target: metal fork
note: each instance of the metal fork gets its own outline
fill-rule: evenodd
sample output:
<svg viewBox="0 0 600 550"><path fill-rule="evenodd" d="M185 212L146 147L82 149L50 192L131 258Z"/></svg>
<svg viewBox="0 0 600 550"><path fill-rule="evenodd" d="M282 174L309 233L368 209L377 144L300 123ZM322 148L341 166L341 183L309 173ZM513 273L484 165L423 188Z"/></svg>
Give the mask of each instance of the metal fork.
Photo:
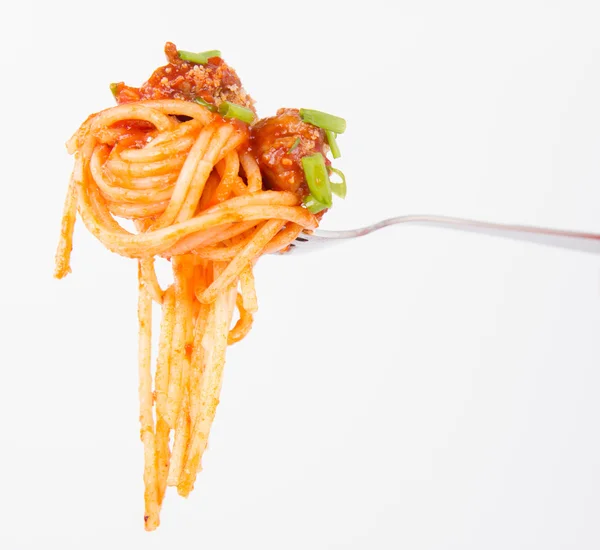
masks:
<svg viewBox="0 0 600 550"><path fill-rule="evenodd" d="M309 233L305 232L301 233L290 246L288 253L303 253L316 250L364 236L389 226L404 224L421 225L437 227L512 239L551 246L594 253L600 253L600 234L538 227L533 226L504 224L442 216L420 215L410 215L386 219L362 228L338 231L318 230Z"/></svg>

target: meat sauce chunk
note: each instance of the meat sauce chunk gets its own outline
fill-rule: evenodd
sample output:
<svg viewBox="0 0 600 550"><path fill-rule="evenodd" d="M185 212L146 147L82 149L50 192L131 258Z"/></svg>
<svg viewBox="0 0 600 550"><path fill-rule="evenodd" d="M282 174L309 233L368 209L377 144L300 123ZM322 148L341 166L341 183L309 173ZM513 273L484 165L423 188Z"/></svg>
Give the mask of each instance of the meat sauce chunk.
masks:
<svg viewBox="0 0 600 550"><path fill-rule="evenodd" d="M167 42L165 46L165 53L169 63L155 70L151 77L140 88L130 87L121 82L114 85L114 93L118 104L141 100L156 99L168 99L172 98L191 101L199 97L209 103L218 106L225 100L248 108L255 112L253 99L246 93L236 72L219 57L211 57L206 64L194 64L180 59L175 44Z"/></svg>
<svg viewBox="0 0 600 550"><path fill-rule="evenodd" d="M284 108L278 110L275 116L262 119L251 128L251 150L259 165L267 188L285 191L290 191L303 197L309 194L301 162L302 157L316 153L321 153L326 158L327 147L324 131L316 126L303 122L300 117L298 109Z"/></svg>

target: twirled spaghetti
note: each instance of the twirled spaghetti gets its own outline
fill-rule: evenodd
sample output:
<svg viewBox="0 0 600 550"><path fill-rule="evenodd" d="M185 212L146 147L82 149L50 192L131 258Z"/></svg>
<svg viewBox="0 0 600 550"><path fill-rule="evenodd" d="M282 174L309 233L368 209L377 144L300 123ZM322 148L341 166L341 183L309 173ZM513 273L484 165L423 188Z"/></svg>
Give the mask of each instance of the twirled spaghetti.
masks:
<svg viewBox="0 0 600 550"><path fill-rule="evenodd" d="M145 97L131 88L120 86L120 104L88 117L67 145L76 160L65 203L55 274L58 279L68 274L76 212L88 230L111 251L138 260L139 300L139 390L141 437L144 446L145 524L147 531L159 525L159 512L167 486L176 486L179 494L186 497L193 488L218 404L227 345L241 340L250 330L257 305L252 267L261 254L284 250L301 231L315 229L319 219L306 206L307 185L288 170L281 172L296 189L283 190L272 182L267 190L261 171L261 161L270 162L274 154L283 167L289 167L299 141L310 150L312 137L277 135L287 144L293 138L295 146L283 151L281 143L257 154L253 146L252 125L212 112L227 99L215 88L210 98L195 102L179 95L175 87L147 86ZM153 370L151 354L152 301L162 306L158 356ZM165 258L172 265L173 281L166 289L160 287L154 268L155 257ZM201 63L172 60L161 74L192 74ZM117 221L117 217L133 220L137 233L130 232ZM223 63L217 59L213 65L223 72ZM236 308L240 318L230 327ZM253 105L244 97L247 109Z"/></svg>

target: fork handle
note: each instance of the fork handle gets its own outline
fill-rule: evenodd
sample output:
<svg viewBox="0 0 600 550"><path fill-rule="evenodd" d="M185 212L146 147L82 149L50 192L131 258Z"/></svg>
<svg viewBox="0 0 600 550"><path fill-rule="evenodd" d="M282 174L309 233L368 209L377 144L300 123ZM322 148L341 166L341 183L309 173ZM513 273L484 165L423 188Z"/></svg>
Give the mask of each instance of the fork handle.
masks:
<svg viewBox="0 0 600 550"><path fill-rule="evenodd" d="M403 216L386 219L367 227L351 231L316 231L317 235L326 233L332 237L341 238L349 238L365 235L382 228L394 225L406 223L437 227L487 235L575 250L596 253L600 253L600 234L545 228L532 226L503 224L451 217L441 216L419 215L415 216Z"/></svg>

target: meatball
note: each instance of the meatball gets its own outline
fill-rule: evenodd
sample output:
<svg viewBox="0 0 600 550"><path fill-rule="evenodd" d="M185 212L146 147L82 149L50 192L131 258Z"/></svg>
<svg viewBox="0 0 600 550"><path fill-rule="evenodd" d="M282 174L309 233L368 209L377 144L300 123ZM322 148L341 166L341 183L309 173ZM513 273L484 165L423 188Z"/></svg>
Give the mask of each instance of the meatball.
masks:
<svg viewBox="0 0 600 550"><path fill-rule="evenodd" d="M313 125L303 122L300 117L298 109L283 108L278 110L276 116L262 119L251 128L251 147L253 154L257 161L267 187L277 190L290 191L304 197L309 194L301 162L302 157L316 153L322 153L325 158L328 148L323 130Z"/></svg>
<svg viewBox="0 0 600 550"><path fill-rule="evenodd" d="M115 84L113 88L118 103L150 99L164 99L173 98L192 101L196 98L200 98L209 103L217 106L225 100L248 108L255 112L253 99L246 93L236 72L219 57L211 57L206 64L197 64L185 61L180 58L176 46L168 41L165 46L165 53L169 63L155 70L151 77L140 88L130 87L122 83Z"/></svg>

